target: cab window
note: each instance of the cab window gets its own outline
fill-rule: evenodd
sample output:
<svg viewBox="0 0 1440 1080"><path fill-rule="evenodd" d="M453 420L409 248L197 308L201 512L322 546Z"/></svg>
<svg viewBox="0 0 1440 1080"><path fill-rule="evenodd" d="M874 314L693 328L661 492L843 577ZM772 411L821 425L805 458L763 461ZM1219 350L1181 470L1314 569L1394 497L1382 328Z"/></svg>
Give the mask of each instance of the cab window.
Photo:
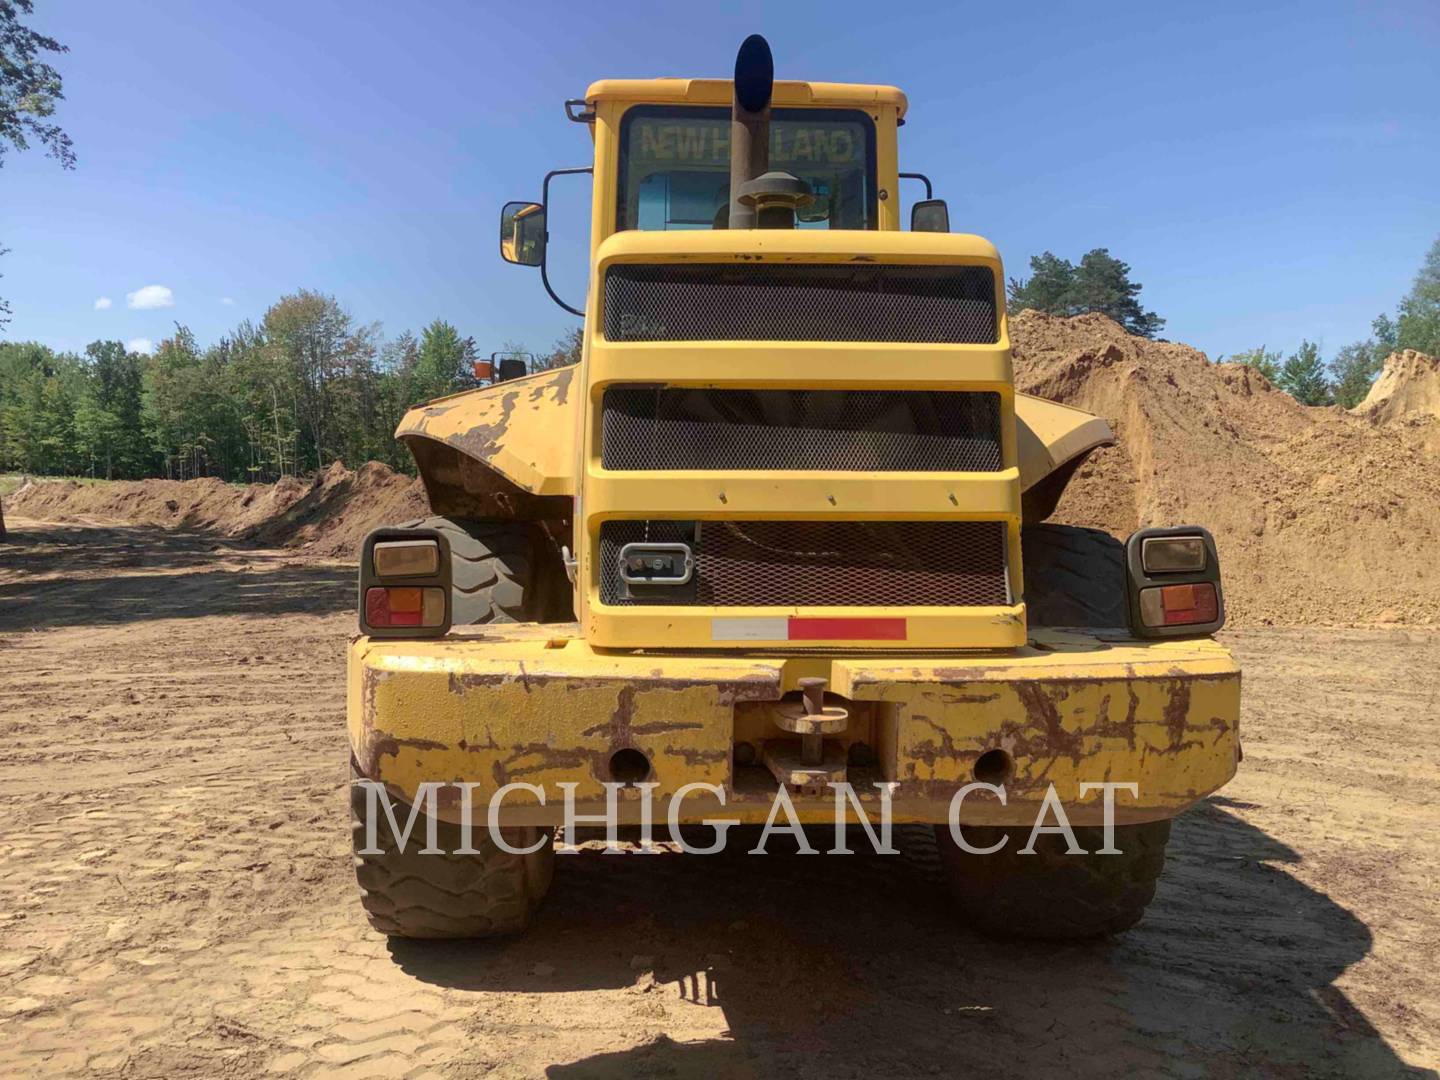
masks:
<svg viewBox="0 0 1440 1080"><path fill-rule="evenodd" d="M729 214L730 109L721 107L681 106L637 106L626 111L621 122L617 229L667 230L724 228ZM861 110L794 108L772 110L770 169L791 173L809 183L815 200L796 215L798 228L878 229L874 120Z"/></svg>

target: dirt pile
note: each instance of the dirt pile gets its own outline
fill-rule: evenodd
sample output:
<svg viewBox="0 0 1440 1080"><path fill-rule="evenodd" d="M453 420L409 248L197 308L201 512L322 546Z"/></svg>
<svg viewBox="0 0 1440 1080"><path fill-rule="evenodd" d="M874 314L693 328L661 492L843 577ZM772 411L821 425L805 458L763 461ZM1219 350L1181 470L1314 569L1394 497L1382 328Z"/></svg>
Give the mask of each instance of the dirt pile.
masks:
<svg viewBox="0 0 1440 1080"><path fill-rule="evenodd" d="M27 484L6 501L12 515L54 521L114 521L210 531L271 546L301 547L314 554L355 559L363 536L376 526L422 516L428 511L420 482L373 461L352 472L338 462L309 480L286 477L274 484L234 485L212 478L184 481L153 480L86 483L75 481L43 481Z"/></svg>
<svg viewBox="0 0 1440 1080"><path fill-rule="evenodd" d="M1235 625L1282 624L1430 623L1440 620L1440 366L1418 352L1393 355L1369 399L1356 410L1303 407L1248 366L1212 363L1195 348L1133 337L1096 314L1067 320L1024 311L1011 320L1018 388L1103 415L1117 431L1118 445L1098 451L1078 472L1057 509L1056 520L1102 528L1122 537L1140 526L1199 522L1214 531L1223 562L1230 617ZM210 530L272 546L302 547L315 554L353 558L364 535L374 527L424 515L427 508L420 483L373 462L353 472L337 464L312 479L239 487L216 480L33 484L6 500L11 515L54 520L97 519Z"/></svg>
<svg viewBox="0 0 1440 1080"><path fill-rule="evenodd" d="M1105 416L1116 430L1118 445L1098 451L1078 472L1061 502L1054 520L1099 527L1122 536L1140 526L1198 522L1212 529L1221 555L1232 622L1239 624L1427 623L1440 617L1440 458L1412 424L1380 423L1337 407L1305 408L1245 365L1214 364L1192 347L1132 337L1102 315L1064 319L1024 311L1011 320L1018 388Z"/></svg>
<svg viewBox="0 0 1440 1080"><path fill-rule="evenodd" d="M1352 411L1376 424L1399 425L1407 427L1432 450L1440 452L1440 360L1414 350L1406 350L1392 354L1386 359L1381 373L1365 400Z"/></svg>

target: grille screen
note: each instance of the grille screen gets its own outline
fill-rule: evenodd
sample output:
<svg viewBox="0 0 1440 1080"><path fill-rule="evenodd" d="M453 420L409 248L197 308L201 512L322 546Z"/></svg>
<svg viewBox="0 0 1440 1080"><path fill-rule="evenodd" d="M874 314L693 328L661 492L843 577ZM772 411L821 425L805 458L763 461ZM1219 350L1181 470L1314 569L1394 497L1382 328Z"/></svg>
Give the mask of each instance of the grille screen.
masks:
<svg viewBox="0 0 1440 1080"><path fill-rule="evenodd" d="M603 400L603 468L619 470L735 470L758 469L937 472L960 471L999 471L1002 467L999 395L991 392L750 390L663 387L656 385L624 385L607 388Z"/></svg>
<svg viewBox="0 0 1440 1080"><path fill-rule="evenodd" d="M833 265L795 264L755 265L713 264L616 265L608 270L605 283L604 334L616 342L732 340L823 341L941 343L994 343L998 337L993 272L988 267L855 264Z"/></svg>
<svg viewBox="0 0 1440 1080"><path fill-rule="evenodd" d="M748 606L973 606L1006 604L1006 535L1004 522L934 521L879 522L719 521L713 522L619 521L602 523L600 535L600 594L604 604ZM686 586L626 586L619 574L619 554L624 544L641 541L690 543L695 555L694 576Z"/></svg>

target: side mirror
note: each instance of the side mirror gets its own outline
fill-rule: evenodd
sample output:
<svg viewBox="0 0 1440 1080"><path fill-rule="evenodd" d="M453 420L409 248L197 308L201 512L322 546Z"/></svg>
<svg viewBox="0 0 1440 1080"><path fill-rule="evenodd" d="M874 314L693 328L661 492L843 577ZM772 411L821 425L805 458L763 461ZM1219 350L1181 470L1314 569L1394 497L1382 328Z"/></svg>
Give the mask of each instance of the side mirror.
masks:
<svg viewBox="0 0 1440 1080"><path fill-rule="evenodd" d="M911 223L911 232L927 232L948 233L950 229L947 203L942 199L928 199L915 203L912 208Z"/></svg>
<svg viewBox="0 0 1440 1080"><path fill-rule="evenodd" d="M540 266L544 260L546 240L545 211L539 203L513 201L505 204L502 210L500 230L500 249L503 260L515 264L529 266Z"/></svg>

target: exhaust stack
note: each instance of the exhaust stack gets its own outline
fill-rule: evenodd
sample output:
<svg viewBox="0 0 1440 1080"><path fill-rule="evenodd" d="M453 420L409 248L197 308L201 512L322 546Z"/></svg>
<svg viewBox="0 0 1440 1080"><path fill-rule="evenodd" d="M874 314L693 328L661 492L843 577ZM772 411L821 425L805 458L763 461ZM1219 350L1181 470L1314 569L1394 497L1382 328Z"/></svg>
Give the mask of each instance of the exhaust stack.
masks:
<svg viewBox="0 0 1440 1080"><path fill-rule="evenodd" d="M735 60L730 147L730 196L728 229L757 228L759 214L754 206L741 201L742 186L768 171L770 110L774 78L773 55L765 38L757 33L745 38Z"/></svg>

